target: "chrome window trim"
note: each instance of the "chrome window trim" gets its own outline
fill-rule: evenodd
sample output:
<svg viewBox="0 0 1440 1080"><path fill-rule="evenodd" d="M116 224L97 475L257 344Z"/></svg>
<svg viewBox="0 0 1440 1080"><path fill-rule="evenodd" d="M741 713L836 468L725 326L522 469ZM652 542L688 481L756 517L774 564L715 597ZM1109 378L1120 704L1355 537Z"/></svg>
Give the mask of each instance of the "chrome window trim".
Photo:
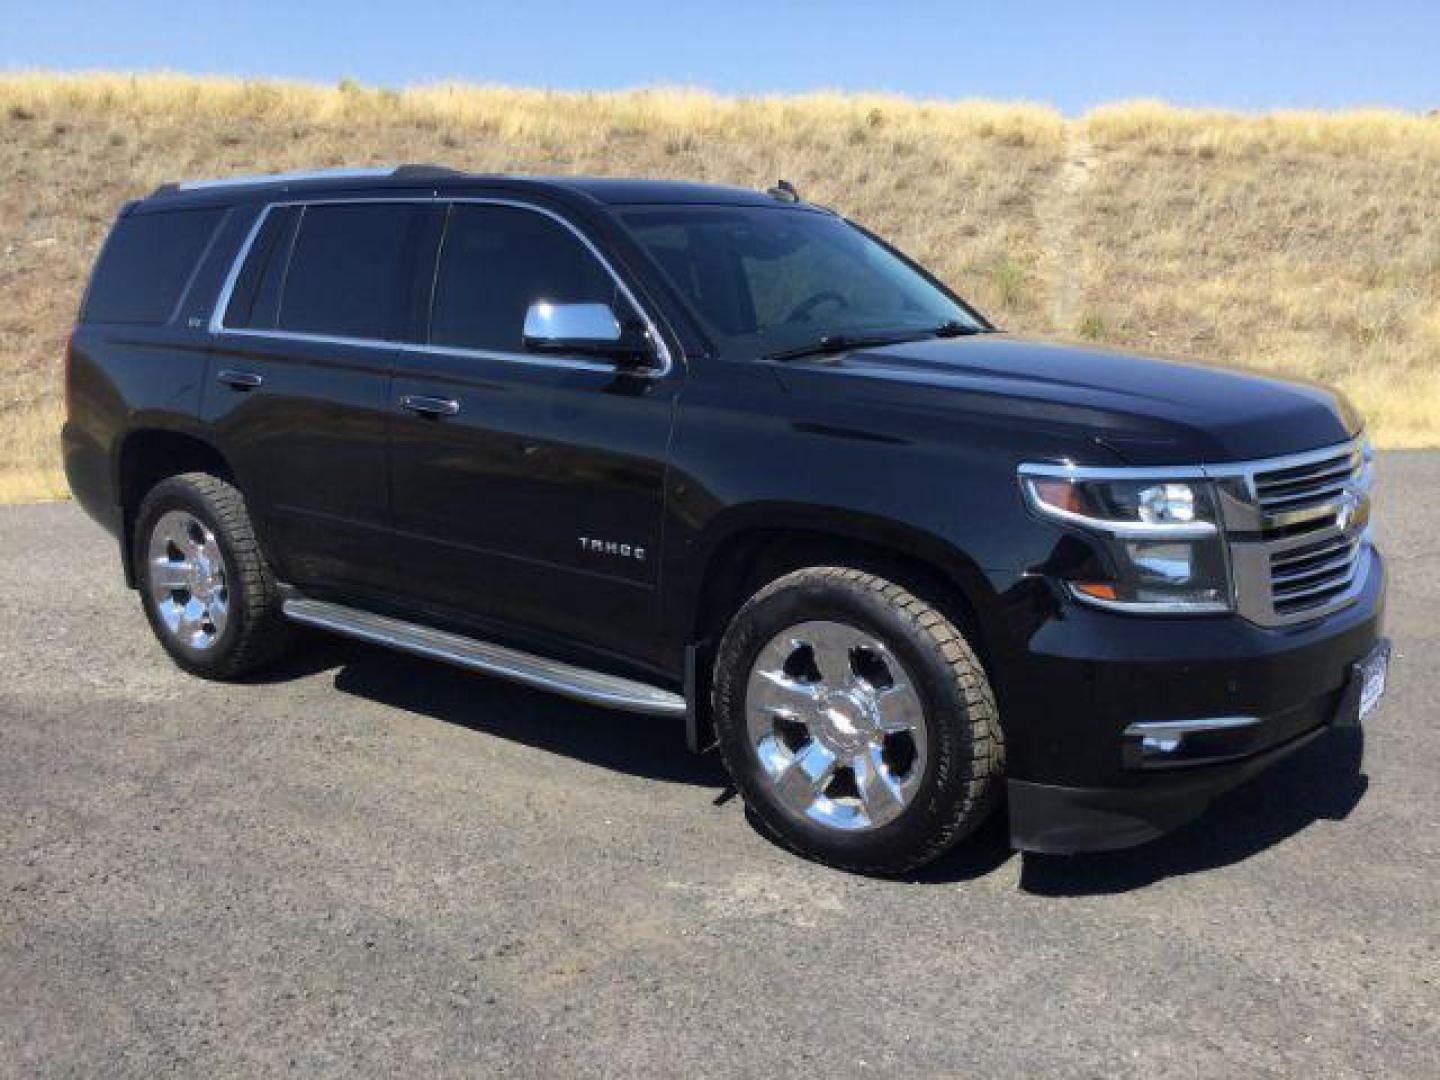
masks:
<svg viewBox="0 0 1440 1080"><path fill-rule="evenodd" d="M250 331L242 328L230 329L223 326L223 316L230 303L238 278L264 223L275 204L266 204L260 209L230 265L211 313L208 329L212 335L221 333L261 335L265 331Z"/></svg>
<svg viewBox="0 0 1440 1080"><path fill-rule="evenodd" d="M370 197L359 196L280 200L264 203L231 264L211 314L208 331L218 337L233 336L386 349L410 352L522 363L553 368L619 373L634 377L662 379L674 369L674 358L656 322L598 247L563 215L532 203L506 198L432 196L428 197ZM262 330L226 327L223 320L244 265L270 211L291 206L368 205L391 203L422 205L475 205L500 206L533 212L553 220L569 231L596 259L645 324L648 335L655 344L659 365L634 367L594 360L554 357L503 350L486 350L375 338L360 338L282 330Z"/></svg>
<svg viewBox="0 0 1440 1080"><path fill-rule="evenodd" d="M478 350L455 346L409 343L396 343L395 347L402 351L473 359L502 361L511 363L528 364L612 373L621 372L647 377L659 377L661 373L658 369L637 368L633 369L602 360L560 359L530 353L504 350Z"/></svg>

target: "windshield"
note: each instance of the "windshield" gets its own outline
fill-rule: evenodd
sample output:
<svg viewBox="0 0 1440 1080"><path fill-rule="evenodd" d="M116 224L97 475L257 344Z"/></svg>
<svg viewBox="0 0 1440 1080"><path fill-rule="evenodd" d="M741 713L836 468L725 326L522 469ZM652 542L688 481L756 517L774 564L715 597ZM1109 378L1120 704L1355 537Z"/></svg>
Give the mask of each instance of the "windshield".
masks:
<svg viewBox="0 0 1440 1080"><path fill-rule="evenodd" d="M767 355L804 347L823 339L920 335L946 326L950 332L985 329L984 323L900 258L844 220L828 213L777 207L685 206L630 210L621 215L623 222L713 333L724 341Z"/></svg>

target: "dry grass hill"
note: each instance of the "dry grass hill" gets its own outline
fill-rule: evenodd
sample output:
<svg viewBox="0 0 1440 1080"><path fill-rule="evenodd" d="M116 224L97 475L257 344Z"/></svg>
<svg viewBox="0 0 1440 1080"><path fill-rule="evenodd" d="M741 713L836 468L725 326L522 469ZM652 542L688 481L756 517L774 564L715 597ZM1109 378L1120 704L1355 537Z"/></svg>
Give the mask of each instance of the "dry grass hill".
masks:
<svg viewBox="0 0 1440 1080"><path fill-rule="evenodd" d="M1381 445L1440 445L1440 120L1392 112L1237 114L1182 110L1155 103L1122 103L1070 121L1042 106L835 95L733 99L682 90L573 94L474 86L434 86L401 91L160 76L0 74L0 502L64 495L57 453L62 347L89 265L118 205L169 179L346 164L429 160L479 171L656 175L764 186L786 176L811 200L831 205L898 242L1010 330L1125 345L1327 380L1357 399Z"/></svg>

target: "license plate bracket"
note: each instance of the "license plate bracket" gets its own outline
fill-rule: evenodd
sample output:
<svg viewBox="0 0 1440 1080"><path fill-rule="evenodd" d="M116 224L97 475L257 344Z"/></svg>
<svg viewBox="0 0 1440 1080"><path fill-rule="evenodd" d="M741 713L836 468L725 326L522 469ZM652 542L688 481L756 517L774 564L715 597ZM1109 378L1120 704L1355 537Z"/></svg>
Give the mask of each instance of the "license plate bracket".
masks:
<svg viewBox="0 0 1440 1080"><path fill-rule="evenodd" d="M1362 723L1379 704L1384 694L1388 677L1390 650L1388 642L1381 642L1366 658L1357 665L1357 677L1360 682L1357 720Z"/></svg>
<svg viewBox="0 0 1440 1080"><path fill-rule="evenodd" d="M1386 688L1391 648L1388 639L1381 639L1363 659L1351 665L1350 677L1333 721L1337 727L1357 727L1371 714L1381 701Z"/></svg>

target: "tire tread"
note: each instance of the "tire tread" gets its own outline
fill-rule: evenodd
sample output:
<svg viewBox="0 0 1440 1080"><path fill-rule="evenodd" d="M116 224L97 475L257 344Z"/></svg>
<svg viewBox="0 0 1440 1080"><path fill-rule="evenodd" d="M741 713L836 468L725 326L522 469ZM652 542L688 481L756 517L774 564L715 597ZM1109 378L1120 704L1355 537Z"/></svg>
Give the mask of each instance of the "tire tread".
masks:
<svg viewBox="0 0 1440 1080"><path fill-rule="evenodd" d="M283 615L280 586L263 553L241 492L225 479L209 473L195 472L174 475L154 486L142 502L137 521L149 520L149 508L156 502L164 499L178 486L199 497L213 515L216 531L221 533L232 557L240 588L230 591L242 598L243 604L232 611L232 618L238 617L238 636L233 646L211 664L199 665L171 650L172 655L194 674L217 680L239 679L272 665L290 649L294 640L294 628Z"/></svg>
<svg viewBox="0 0 1440 1080"><path fill-rule="evenodd" d="M826 862L843 869L869 873L904 873L932 861L977 827L998 801L1003 784L1005 753L995 699L983 666L961 631L939 608L907 588L867 570L844 566L811 566L790 572L765 585L741 607L727 632L727 638L749 611L782 591L808 587L840 587L871 595L895 612L917 638L929 644L942 663L963 704L963 716L970 753L966 760L939 759L936 786L942 791L949 787L949 769L961 768L960 793L903 858L881 862L824 858ZM767 833L788 849L807 857L814 857L762 816L757 814ZM721 738L718 743L727 769L735 777L740 766L732 740ZM723 643L719 655L728 655Z"/></svg>

